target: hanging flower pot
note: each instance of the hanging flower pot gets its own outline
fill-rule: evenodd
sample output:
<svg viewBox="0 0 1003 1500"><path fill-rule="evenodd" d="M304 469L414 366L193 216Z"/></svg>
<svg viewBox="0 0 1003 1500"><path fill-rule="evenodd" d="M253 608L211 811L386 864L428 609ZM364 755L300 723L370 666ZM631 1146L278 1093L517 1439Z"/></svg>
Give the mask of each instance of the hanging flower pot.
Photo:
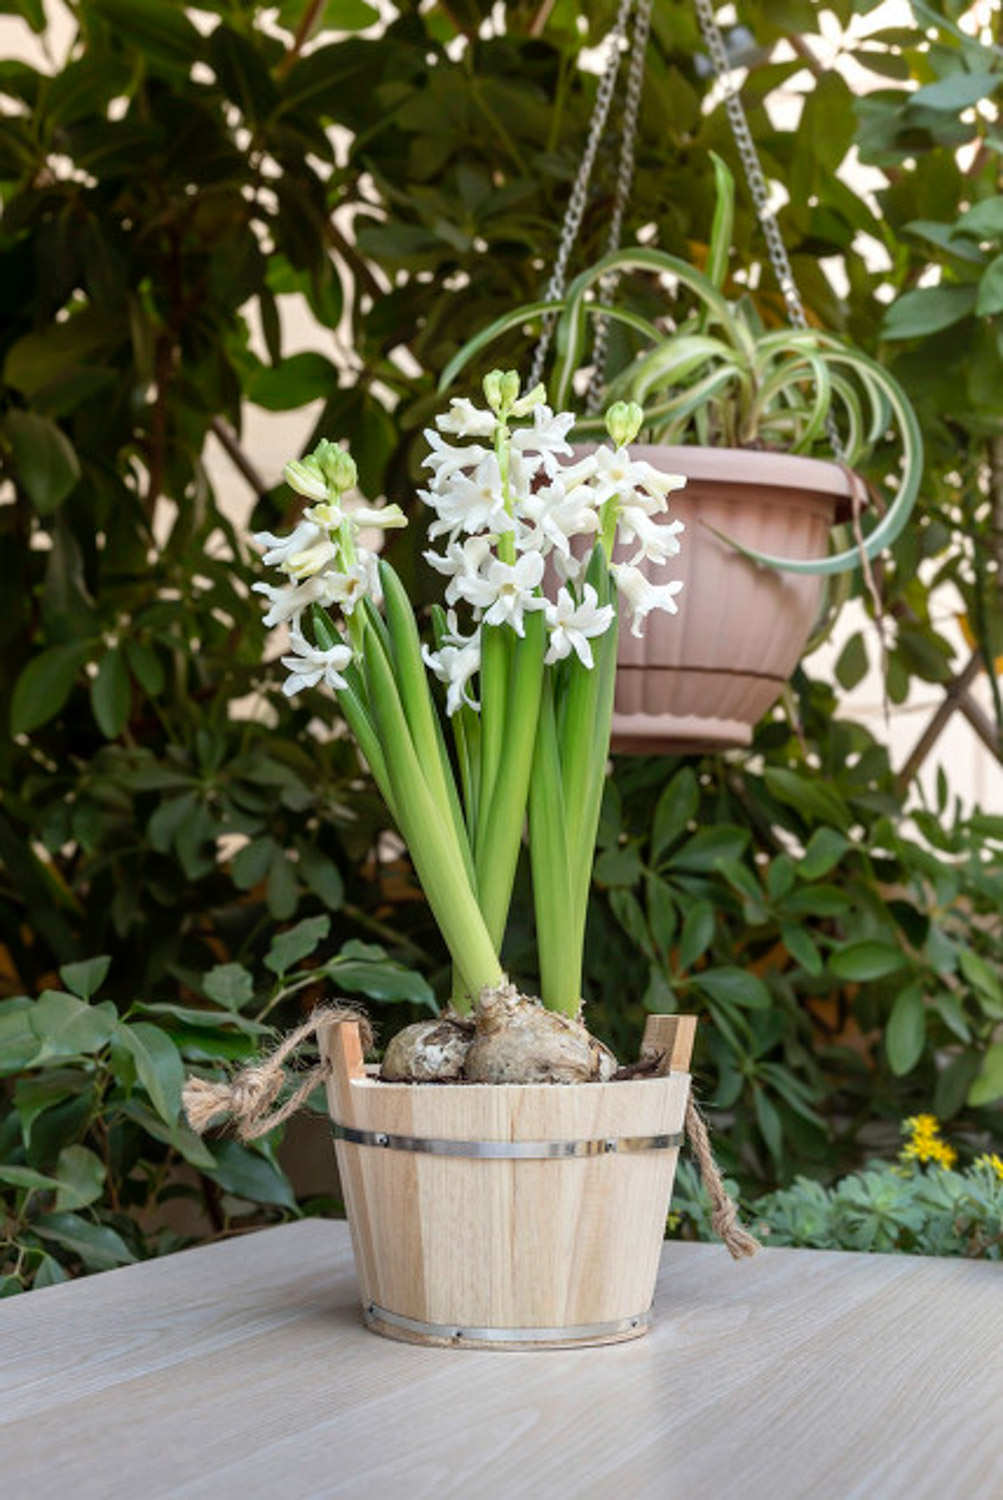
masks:
<svg viewBox="0 0 1003 1500"><path fill-rule="evenodd" d="M686 543L678 570L686 606L679 619L659 617L640 641L635 633L621 633L612 742L615 750L653 753L722 749L750 744L754 725L776 699L801 656L821 609L824 578L866 563L897 538L912 511L922 471L922 441L914 412L897 381L875 361L823 331L808 328L779 237L772 237L780 285L796 326L765 328L747 293L734 302L725 297L735 186L725 163L713 157L718 197L705 273L662 251L645 247L611 251L567 286L557 277L545 302L514 310L472 338L449 363L440 382L445 389L483 348L534 318L545 317L534 370L541 369L552 338L558 354L549 387L555 405L568 406L592 369L576 431L581 439L600 426L599 407L614 402L633 412L649 446L633 445L635 456L686 481L659 522L685 526ZM884 515L865 537L826 556L826 545L838 510L850 514L855 468L879 453L892 495ZM684 303L669 330L610 300L611 288L625 272L639 272ZM610 320L620 321L647 345L618 372L605 370L606 336ZM664 560L640 534L619 547L613 559L649 574ZM840 456L837 464L813 456L826 448ZM590 319L597 330L590 352L586 337Z"/></svg>
<svg viewBox="0 0 1003 1500"><path fill-rule="evenodd" d="M643 636L621 631L611 747L621 753L687 753L749 745L753 728L778 697L801 656L823 604L824 580L817 575L782 572L755 564L732 544L797 560L819 557L839 509L848 509L853 476L836 464L798 456L736 449L636 444L632 453L659 469L686 477L685 487L672 497L671 517L685 525L685 544L675 564L675 576L682 580L685 605L677 617L653 616ZM613 560L626 561L632 549L620 544ZM657 573L643 559L639 567L657 584Z"/></svg>

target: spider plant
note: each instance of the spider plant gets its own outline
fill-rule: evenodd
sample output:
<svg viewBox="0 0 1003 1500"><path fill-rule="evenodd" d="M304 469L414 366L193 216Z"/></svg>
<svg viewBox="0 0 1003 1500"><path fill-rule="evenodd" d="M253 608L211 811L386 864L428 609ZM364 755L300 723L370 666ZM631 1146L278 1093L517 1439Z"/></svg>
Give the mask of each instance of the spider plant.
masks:
<svg viewBox="0 0 1003 1500"><path fill-rule="evenodd" d="M755 561L791 572L839 574L875 557L901 534L915 503L923 468L923 444L916 416L898 381L876 361L827 332L813 328L766 329L749 294L732 301L724 293L733 224L734 180L724 162L714 156L717 198L705 271L661 250L637 246L608 254L573 280L562 298L515 308L469 340L446 367L439 386L445 390L481 351L516 328L543 318L554 319L555 362L547 390L554 407L573 407L576 373L587 365L590 321L603 316L630 328L643 344L641 352L605 382L604 400L635 400L646 412L642 436L655 443L745 447L814 456L833 455L830 432L839 434L839 459L852 469L892 445L886 471L891 497L887 510L862 543L817 559L790 560L740 548ZM624 306L599 302L596 290L627 271L645 272L685 307L668 330ZM584 416L575 430L583 437L599 424Z"/></svg>

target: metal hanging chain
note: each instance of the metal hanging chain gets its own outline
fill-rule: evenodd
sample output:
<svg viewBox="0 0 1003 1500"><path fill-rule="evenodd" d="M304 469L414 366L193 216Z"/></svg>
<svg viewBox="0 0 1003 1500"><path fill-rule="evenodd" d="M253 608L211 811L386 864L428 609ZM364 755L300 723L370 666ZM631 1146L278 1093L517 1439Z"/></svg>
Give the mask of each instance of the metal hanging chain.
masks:
<svg viewBox="0 0 1003 1500"><path fill-rule="evenodd" d="M716 22L712 0L693 0L701 31L722 89L725 107L747 183L766 242L771 265L786 306L790 326L801 331L809 327L789 257L775 217L768 203L769 193L758 154L740 97L732 82L732 68L721 32ZM843 458L843 449L835 419L830 409L826 419L826 432L837 461Z"/></svg>
<svg viewBox="0 0 1003 1500"><path fill-rule="evenodd" d="M588 188L599 144L603 134L621 59L621 47L634 0L621 0L614 26L608 38L608 56L598 87L589 126L586 147L572 189L564 219L555 263L543 299L550 301L559 299L565 290L569 257L579 231L586 204ZM545 316L542 333L535 350L530 371L529 384L532 388L540 381L556 322L556 314Z"/></svg>
<svg viewBox="0 0 1003 1500"><path fill-rule="evenodd" d="M622 125L621 143L610 228L605 251L610 254L620 248L624 215L635 172L635 147L653 0L638 0L635 16ZM603 399L604 372L609 326L609 316L600 315L596 318L592 357L592 371L585 403L586 415L593 415L598 411ZM608 305L618 280L618 273L610 272L600 280L597 299L601 305Z"/></svg>

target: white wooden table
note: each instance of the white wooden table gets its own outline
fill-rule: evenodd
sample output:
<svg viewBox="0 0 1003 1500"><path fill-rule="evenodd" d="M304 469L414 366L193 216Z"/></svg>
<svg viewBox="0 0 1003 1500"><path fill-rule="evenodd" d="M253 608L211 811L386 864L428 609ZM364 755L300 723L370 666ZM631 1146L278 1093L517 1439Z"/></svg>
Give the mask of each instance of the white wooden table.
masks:
<svg viewBox="0 0 1003 1500"><path fill-rule="evenodd" d="M773 1249L737 1266L719 1246L671 1244L665 1250L651 1335L639 1341L605 1349L524 1353L423 1349L382 1340L361 1327L346 1225L328 1221L306 1221L0 1302L0 1491L13 1500L239 1500L350 1497L467 1497L471 1500L599 1496L620 1500L1000 1500L1003 1495L1003 1265Z"/></svg>

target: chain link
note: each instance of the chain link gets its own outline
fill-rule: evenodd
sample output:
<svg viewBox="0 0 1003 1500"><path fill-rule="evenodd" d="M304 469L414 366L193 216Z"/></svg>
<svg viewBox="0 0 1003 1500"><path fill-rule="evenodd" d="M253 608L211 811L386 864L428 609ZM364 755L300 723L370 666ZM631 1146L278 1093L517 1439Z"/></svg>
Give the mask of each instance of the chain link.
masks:
<svg viewBox="0 0 1003 1500"><path fill-rule="evenodd" d="M610 227L606 248L608 254L620 248L624 215L635 171L635 150L647 46L651 22L652 0L638 0L627 80L619 159ZM606 352L609 328L609 316L601 315L596 318L592 358L592 372L586 398L585 408L587 416L595 414L602 403ZM599 305L609 305L619 275L611 271L599 281L598 296Z"/></svg>
<svg viewBox="0 0 1003 1500"><path fill-rule="evenodd" d="M608 56L598 87L591 117L586 146L572 189L565 215L553 270L544 294L544 300L551 301L559 299L565 290L569 257L578 235L586 204L588 189L598 147L604 131L621 59L621 48L634 0L621 0L614 26L607 40ZM549 314L544 318L543 329L534 354L529 377L529 386L533 387L540 381L554 331L556 314Z"/></svg>
<svg viewBox="0 0 1003 1500"><path fill-rule="evenodd" d="M769 191L742 102L731 80L732 66L715 16L713 0L693 0L699 24L721 87L725 108L754 207L765 238L769 259L793 329L806 330L808 325L804 307L776 218L769 206ZM609 53L597 91L585 149L566 210L554 267L544 295L547 301L559 299L565 291L569 258L582 223L594 162L607 119L620 64L622 44L635 0L622 0L608 42ZM606 253L619 249L624 216L635 169L635 148L646 51L653 0L637 0L615 193ZM600 406L610 319L601 315L596 319L591 375L586 398L586 414L594 414ZM547 315L531 364L530 386L540 381L553 334L556 314ZM826 417L826 432L837 460L843 452L836 422L831 412ZM612 272L600 281L597 297L601 305L608 305L618 277Z"/></svg>
<svg viewBox="0 0 1003 1500"><path fill-rule="evenodd" d="M797 330L807 330L808 324L791 263L775 217L769 206L769 192L742 102L731 80L732 67L721 32L716 22L712 0L693 0L702 34L709 51L716 75L722 87L724 103L745 177L766 242L769 257L776 281L785 303L790 325ZM843 451L837 425L831 410L826 417L826 433L836 458L842 459Z"/></svg>

